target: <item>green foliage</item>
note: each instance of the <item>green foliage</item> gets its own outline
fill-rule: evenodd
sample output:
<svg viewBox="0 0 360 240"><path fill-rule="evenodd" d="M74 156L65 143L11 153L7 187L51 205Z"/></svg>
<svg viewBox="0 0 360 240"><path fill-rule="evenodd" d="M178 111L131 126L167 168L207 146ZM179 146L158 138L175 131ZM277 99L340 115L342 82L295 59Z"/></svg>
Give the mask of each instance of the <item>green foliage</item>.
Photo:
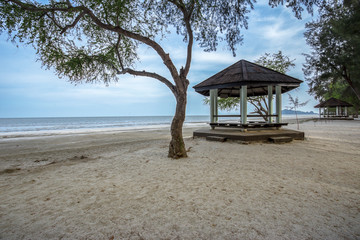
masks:
<svg viewBox="0 0 360 240"><path fill-rule="evenodd" d="M284 74L292 67L296 67L294 63L295 59L291 60L288 56L283 55L282 51L278 51L278 53L274 53L271 55L270 53L266 53L257 60L254 62L262 66L266 67Z"/></svg>
<svg viewBox="0 0 360 240"><path fill-rule="evenodd" d="M306 54L306 63L303 68L309 87L309 93L313 94L317 99L327 98L333 93L337 92L334 97L341 94L342 98L349 94L360 100L360 6L360 2L357 0L342 1L324 1L319 10L320 18L305 25L307 29L305 33L306 40L313 50L310 54ZM340 88L335 90L336 86Z"/></svg>
<svg viewBox="0 0 360 240"><path fill-rule="evenodd" d="M240 98L238 97L235 97L231 98L218 98L218 105L219 109L229 111L234 110L238 110L240 105ZM207 97L203 99L204 104L210 105L210 99L211 98Z"/></svg>
<svg viewBox="0 0 360 240"><path fill-rule="evenodd" d="M235 55L236 46L242 42L241 28L248 26L247 21L248 17L246 15L253 7L253 0L201 0L179 1L167 1L147 0L143 3L149 13L153 14L153 20L155 23L159 23L169 28L170 26L176 29L176 33L184 37L184 41L188 41L187 29L182 16L182 11L185 9L190 9L192 14L188 16L194 33L194 38L205 51L216 51L219 41L226 41L229 48L233 53ZM174 4L179 6L178 8L174 8Z"/></svg>
<svg viewBox="0 0 360 240"><path fill-rule="evenodd" d="M120 61L123 65L131 66L137 58L136 50L138 43L131 39L123 37L118 47L116 45L119 35L110 31L105 31L87 16L82 13L78 7L69 7L66 2L58 2L52 1L48 4L44 4L36 2L25 5L31 8L38 7L39 11L27 11L18 5L7 1L2 1L0 5L1 32L7 30L10 38L13 42L22 43L33 46L37 51L40 60L46 68L54 68L57 74L61 77L68 77L70 81L77 82L83 81L90 82L99 81L107 83L111 80L115 80L117 71L115 69L120 67ZM128 0L126 1L86 1L85 6L93 11L101 21L111 23L115 25L115 22L135 31L140 32L136 29L141 29L141 18L139 18L138 4L133 3L133 1ZM154 31L145 27L142 30L145 35L151 35ZM118 49L121 53L121 58L119 62L116 53ZM65 9L63 10L47 10L49 9ZM82 17L77 21L77 16ZM78 1L72 4L80 4ZM127 21L132 18L135 21Z"/></svg>

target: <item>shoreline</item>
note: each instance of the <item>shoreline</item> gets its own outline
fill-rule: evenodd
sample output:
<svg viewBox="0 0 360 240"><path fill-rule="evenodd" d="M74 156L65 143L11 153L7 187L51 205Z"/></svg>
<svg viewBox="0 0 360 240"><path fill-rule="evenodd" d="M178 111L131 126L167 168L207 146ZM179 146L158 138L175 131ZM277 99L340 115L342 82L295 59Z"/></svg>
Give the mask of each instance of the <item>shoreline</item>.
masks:
<svg viewBox="0 0 360 240"><path fill-rule="evenodd" d="M170 129L170 124L156 124L154 125L127 126L126 127L96 128L89 128L58 130L46 130L15 132L0 132L0 142L3 138L3 140L23 138L28 138L49 137L58 136L75 135L80 134L78 135L94 134L99 133L108 134L126 132L150 131L166 129ZM202 123L185 123L183 128L191 128L204 126L209 124L201 122Z"/></svg>
<svg viewBox="0 0 360 240"><path fill-rule="evenodd" d="M135 125L131 126L111 127L103 127L81 128L68 129L54 130L38 130L26 131L0 132L0 141L4 140L17 139L33 138L44 137L49 137L67 135L85 134L104 133L124 132L141 131L150 131L160 129L170 129L170 124L150 124L146 125ZM208 126L208 122L184 122L184 128L188 128L203 127ZM312 121L314 118L307 115L303 115L299 117L299 122ZM292 124L296 123L296 118L289 118L283 117L283 121Z"/></svg>

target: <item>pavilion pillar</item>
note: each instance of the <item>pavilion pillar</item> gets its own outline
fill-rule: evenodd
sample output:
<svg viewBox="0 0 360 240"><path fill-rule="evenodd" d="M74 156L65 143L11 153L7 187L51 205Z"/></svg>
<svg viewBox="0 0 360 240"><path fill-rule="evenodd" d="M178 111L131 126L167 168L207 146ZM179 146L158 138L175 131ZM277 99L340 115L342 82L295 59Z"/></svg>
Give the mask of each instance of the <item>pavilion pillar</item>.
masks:
<svg viewBox="0 0 360 240"><path fill-rule="evenodd" d="M216 110L215 102L216 104L217 102L217 89L210 89L210 121L211 123L215 123L216 121L215 115L217 115Z"/></svg>
<svg viewBox="0 0 360 240"><path fill-rule="evenodd" d="M321 118L321 107L319 107L319 118Z"/></svg>
<svg viewBox="0 0 360 240"><path fill-rule="evenodd" d="M336 106L336 116L337 116L341 115L339 113L339 106Z"/></svg>
<svg viewBox="0 0 360 240"><path fill-rule="evenodd" d="M270 123L272 123L272 116L270 115L273 115L273 86L270 86L269 84L268 89L268 116L269 114L268 121Z"/></svg>
<svg viewBox="0 0 360 240"><path fill-rule="evenodd" d="M240 87L240 106L241 122L242 124L246 124L247 122L247 86L245 85Z"/></svg>
<svg viewBox="0 0 360 240"><path fill-rule="evenodd" d="M214 118L215 122L218 122L218 89L214 89L214 96L215 94L214 101L214 114L215 114Z"/></svg>
<svg viewBox="0 0 360 240"><path fill-rule="evenodd" d="M344 109L345 109L344 114L346 116L348 116L347 106L345 106Z"/></svg>
<svg viewBox="0 0 360 240"><path fill-rule="evenodd" d="M275 87L276 95L276 115L277 115L276 119L276 123L281 123L282 115L281 111L282 105L282 99L281 90L281 86L277 86Z"/></svg>

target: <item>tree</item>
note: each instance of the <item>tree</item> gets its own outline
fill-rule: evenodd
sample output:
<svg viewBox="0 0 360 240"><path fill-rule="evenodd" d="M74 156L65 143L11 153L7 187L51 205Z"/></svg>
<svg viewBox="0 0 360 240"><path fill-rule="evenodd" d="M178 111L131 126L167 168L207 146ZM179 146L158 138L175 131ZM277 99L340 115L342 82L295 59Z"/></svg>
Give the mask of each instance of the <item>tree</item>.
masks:
<svg viewBox="0 0 360 240"><path fill-rule="evenodd" d="M279 50L278 53L275 53L271 55L268 53L266 53L257 60L254 62L262 66L266 67L284 74L292 67L295 67L294 60L296 59L290 60L289 56L283 55L282 51ZM249 102L255 107L255 111L253 112L257 113L263 117L266 122L268 120L267 115L269 115L269 107L267 104L266 96L259 96L257 97L249 97Z"/></svg>
<svg viewBox="0 0 360 240"><path fill-rule="evenodd" d="M289 56L283 55L282 51L279 50L278 53L274 53L271 55L270 53L266 53L257 60L254 62L260 65L271 69L284 74L289 71L290 68L295 67L294 60L296 59L290 60Z"/></svg>
<svg viewBox="0 0 360 240"><path fill-rule="evenodd" d="M297 127L298 131L299 129L299 123L297 113L297 109L299 109L301 107L305 106L309 101L309 100L305 102L301 103L299 101L297 96L295 99L289 94L288 93L290 104L291 102L291 106L286 107L291 110L294 110L296 115Z"/></svg>
<svg viewBox="0 0 360 240"><path fill-rule="evenodd" d="M285 74L290 68L295 66L294 61L296 59L290 60L289 56L283 55L282 51L279 50L278 53L269 54L271 53L266 53L256 60L255 63L279 72ZM268 105L266 96L257 96L255 97L248 97L248 102L253 105L255 109L254 112L258 114L266 121L268 120L267 116L269 115L268 112L269 107ZM229 111L238 109L240 104L240 97L234 98L218 98L218 105L221 110L225 110ZM205 98L204 101L205 104L209 104L209 98Z"/></svg>
<svg viewBox="0 0 360 240"><path fill-rule="evenodd" d="M52 0L47 3L42 1L0 0L0 32L7 32L12 41L33 46L36 50L40 60L46 68L54 68L59 77L67 77L72 82L103 82L107 84L123 74L128 74L153 78L165 84L173 94L176 100L176 111L171 126L171 139L168 156L174 158L186 157L187 155L182 135L182 129L185 116L189 80L187 78L191 65L193 44L195 40L206 51L215 51L220 41L225 41L230 50L235 55L236 46L242 42L241 28L247 28L247 14L253 7L254 0L119 0L115 1L83 0L62 0L58 1ZM161 41L171 29L175 29L177 34L181 36L187 45L186 50L187 55L184 64L180 69L176 68L170 56L161 45ZM161 59L171 78L166 77L154 72L135 69L135 63L139 58L137 50L140 45L145 45L154 50ZM291 8L299 19L304 6L309 12L317 1L301 0L299 1L287 1L287 7ZM269 4L273 7L283 4L283 0L269 0Z"/></svg>
<svg viewBox="0 0 360 240"><path fill-rule="evenodd" d="M348 110L349 113L354 115L357 116L360 108L360 101L353 92L351 88L349 86L345 81L340 81L333 83L329 84L328 91L325 92L322 96L323 100L326 100L331 98L335 98L340 99L347 102L352 103L353 107Z"/></svg>
<svg viewBox="0 0 360 240"><path fill-rule="evenodd" d="M306 58L306 63L303 68L309 87L309 93L315 95L315 98L322 99L337 86L347 85L347 88L343 88L343 95L351 89L353 95L360 101L360 6L359 0L350 0L338 1L335 0L331 1L324 1L319 10L320 15L318 19L307 24L306 25L305 37L307 42L311 47L313 51L309 54L305 54Z"/></svg>

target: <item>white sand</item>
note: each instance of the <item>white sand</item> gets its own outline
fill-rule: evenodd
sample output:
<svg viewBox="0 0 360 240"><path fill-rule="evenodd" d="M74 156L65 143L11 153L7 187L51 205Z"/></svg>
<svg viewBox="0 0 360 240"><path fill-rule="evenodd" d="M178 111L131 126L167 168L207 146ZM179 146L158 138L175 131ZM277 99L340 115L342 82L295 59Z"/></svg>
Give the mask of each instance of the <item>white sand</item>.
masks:
<svg viewBox="0 0 360 240"><path fill-rule="evenodd" d="M306 140L283 144L272 144L256 143L245 145L234 142L220 143L191 138L193 129L187 127L183 134L187 137L186 144L190 150L188 159L174 160L167 158L169 134L167 129L138 132L113 132L39 137L35 138L0 139L0 239L360 239L360 121L330 121L326 122L308 122L301 124L301 130L305 131ZM296 130L296 124L288 127Z"/></svg>

